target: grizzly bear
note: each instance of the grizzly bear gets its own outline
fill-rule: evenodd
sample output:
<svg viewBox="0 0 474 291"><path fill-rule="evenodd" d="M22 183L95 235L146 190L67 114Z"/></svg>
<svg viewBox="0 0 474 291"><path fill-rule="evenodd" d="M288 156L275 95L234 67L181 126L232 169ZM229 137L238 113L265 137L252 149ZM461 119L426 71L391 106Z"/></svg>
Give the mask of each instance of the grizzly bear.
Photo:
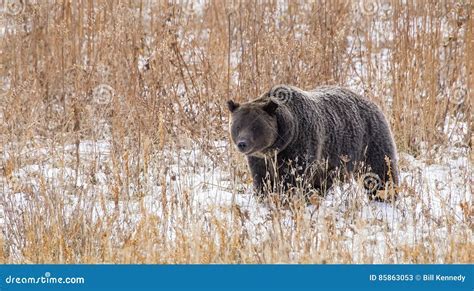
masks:
<svg viewBox="0 0 474 291"><path fill-rule="evenodd" d="M296 187L311 188L324 195L331 186L335 178L342 178L357 172L365 175L364 186L372 198L378 190L386 188L388 182L398 185L397 151L389 126L381 110L372 102L347 89L334 86L322 86L310 91L305 91L296 87L279 84L255 100L241 104L230 100L226 103L231 114L231 137L239 152L246 155L256 193L265 196L269 192L281 193Z"/></svg>

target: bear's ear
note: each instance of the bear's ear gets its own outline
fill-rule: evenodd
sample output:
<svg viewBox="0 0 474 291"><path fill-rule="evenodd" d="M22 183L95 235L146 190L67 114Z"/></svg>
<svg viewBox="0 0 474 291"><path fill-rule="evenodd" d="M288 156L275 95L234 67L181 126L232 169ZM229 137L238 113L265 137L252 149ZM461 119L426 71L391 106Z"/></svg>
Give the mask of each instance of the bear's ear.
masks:
<svg viewBox="0 0 474 291"><path fill-rule="evenodd" d="M227 100L227 105L230 112L234 112L240 105L239 103L232 101L234 100L229 100L228 102Z"/></svg>
<svg viewBox="0 0 474 291"><path fill-rule="evenodd" d="M270 100L263 106L263 110L267 112L267 113L271 115L275 113L276 109L278 108L278 104L272 100Z"/></svg>

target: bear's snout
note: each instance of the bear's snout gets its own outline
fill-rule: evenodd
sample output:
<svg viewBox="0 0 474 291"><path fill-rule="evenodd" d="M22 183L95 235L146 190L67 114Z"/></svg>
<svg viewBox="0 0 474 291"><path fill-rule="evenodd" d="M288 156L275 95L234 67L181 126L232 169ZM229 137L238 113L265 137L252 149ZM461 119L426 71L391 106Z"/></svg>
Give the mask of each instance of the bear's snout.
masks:
<svg viewBox="0 0 474 291"><path fill-rule="evenodd" d="M239 140L237 143L237 147L240 152L245 153L247 151L248 147L248 142L245 140Z"/></svg>

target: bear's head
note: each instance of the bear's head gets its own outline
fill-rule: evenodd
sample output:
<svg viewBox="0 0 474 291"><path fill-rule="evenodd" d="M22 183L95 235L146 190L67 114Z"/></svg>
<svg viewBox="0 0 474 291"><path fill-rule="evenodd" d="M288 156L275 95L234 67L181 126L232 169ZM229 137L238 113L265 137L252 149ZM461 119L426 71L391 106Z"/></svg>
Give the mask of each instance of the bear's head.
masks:
<svg viewBox="0 0 474 291"><path fill-rule="evenodd" d="M243 104L239 104L231 100L227 102L228 108L231 113L231 129L230 129L232 140L240 152L246 155L257 156L262 154L274 144L278 136L278 129L276 111L278 104L271 100L256 102L251 102Z"/></svg>

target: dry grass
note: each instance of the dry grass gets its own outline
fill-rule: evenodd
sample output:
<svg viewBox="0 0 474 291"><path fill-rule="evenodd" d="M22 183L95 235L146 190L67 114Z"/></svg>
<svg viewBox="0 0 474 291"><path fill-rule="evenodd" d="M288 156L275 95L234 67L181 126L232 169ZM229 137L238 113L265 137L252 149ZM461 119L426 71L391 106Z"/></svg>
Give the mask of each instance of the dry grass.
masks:
<svg viewBox="0 0 474 291"><path fill-rule="evenodd" d="M253 1L214 1L200 5L185 1L171 5L166 1L25 1L3 0L1 45L0 146L0 219L3 225L0 240L0 263L415 263L472 263L472 155L472 94L474 55L472 5L471 1L378 1L365 2L335 1L271 1L259 6ZM307 207L295 203L289 209L274 205L257 205L246 191L250 181L244 161L228 142L228 115L224 106L226 99L250 100L277 83L286 83L309 89L319 84L338 84L348 86L380 104L389 119L402 157L401 167L405 177L402 198L390 206L372 202L354 185L339 185L334 194ZM433 182L426 175L435 171L439 166L443 175Z"/></svg>

